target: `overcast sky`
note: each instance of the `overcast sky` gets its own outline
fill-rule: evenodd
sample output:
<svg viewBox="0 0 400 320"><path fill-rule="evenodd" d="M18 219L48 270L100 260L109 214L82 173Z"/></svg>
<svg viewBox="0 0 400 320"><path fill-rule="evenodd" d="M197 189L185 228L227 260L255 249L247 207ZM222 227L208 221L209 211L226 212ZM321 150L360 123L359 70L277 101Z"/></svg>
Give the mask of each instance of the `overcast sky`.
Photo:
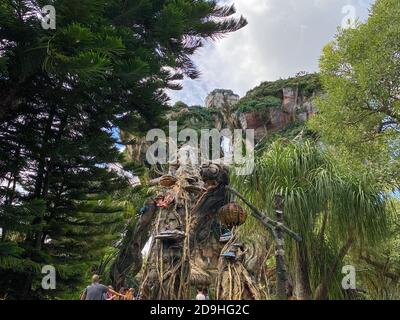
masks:
<svg viewBox="0 0 400 320"><path fill-rule="evenodd" d="M198 104L203 105L206 95L215 88L231 89L242 97L249 90L263 81L272 80L292 76L301 71L313 72L318 70L318 62L323 46L332 39L337 29L348 16L353 14L361 20L365 20L373 0L236 0L224 2L235 4L238 13L247 18L249 24L244 28L204 47L197 52L193 59L201 72L201 78L194 80L187 79L183 81L183 90L168 92L173 103L180 100L190 105Z"/></svg>

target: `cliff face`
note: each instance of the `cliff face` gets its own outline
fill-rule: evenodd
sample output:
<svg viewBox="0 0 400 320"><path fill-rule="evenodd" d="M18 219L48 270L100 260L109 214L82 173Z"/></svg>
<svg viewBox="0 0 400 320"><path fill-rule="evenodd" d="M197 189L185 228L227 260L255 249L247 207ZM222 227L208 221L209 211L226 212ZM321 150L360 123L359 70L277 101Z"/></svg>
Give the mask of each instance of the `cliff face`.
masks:
<svg viewBox="0 0 400 320"><path fill-rule="evenodd" d="M299 92L299 88L292 88L288 87L286 88L282 88L282 101L280 106L274 107L269 107L262 109L240 113L236 115L239 119L240 123L242 129L255 129L255 136L256 140L260 140L265 136L282 130L290 124L296 122L304 122L310 118L315 113L315 109L312 103L312 97L308 97Z"/></svg>
<svg viewBox="0 0 400 320"><path fill-rule="evenodd" d="M206 97L205 102L205 107L210 108L222 109L226 107L230 108L231 107L238 103L240 99L239 95L235 94L234 94L232 90L218 89L217 89L213 91Z"/></svg>
<svg viewBox="0 0 400 320"><path fill-rule="evenodd" d="M209 110L213 110L215 111L212 116L214 123L214 127L220 130L226 127L231 128L239 128L240 124L237 117L232 116L234 112L234 109L240 100L240 95L234 94L232 90L221 89L217 89L209 93L205 100L205 107Z"/></svg>
<svg viewBox="0 0 400 320"><path fill-rule="evenodd" d="M217 109L221 115L220 117L214 117L215 123L215 128L220 129L223 127L249 129L254 129L255 133L255 137L257 141L270 134L283 130L289 125L295 123L302 123L309 119L315 112L312 100L316 94L320 89L318 75L312 74L288 79L271 82L265 82L248 92L245 97L241 98L230 90L215 90L208 95L205 101L206 108L211 109Z"/></svg>
<svg viewBox="0 0 400 320"><path fill-rule="evenodd" d="M205 99L205 106L189 106L179 101L167 112L167 119L177 121L179 130L190 128L198 130L215 128L219 130L226 128L254 129L256 142L267 136L280 131L292 124L302 124L316 112L312 101L315 95L320 91L319 78L317 74L310 74L287 79L262 83L248 92L245 96L241 98L231 90L217 89L211 92ZM123 140L134 140L135 144L127 147L127 151L130 158L139 161L144 160L148 145L143 137L137 137L122 133Z"/></svg>

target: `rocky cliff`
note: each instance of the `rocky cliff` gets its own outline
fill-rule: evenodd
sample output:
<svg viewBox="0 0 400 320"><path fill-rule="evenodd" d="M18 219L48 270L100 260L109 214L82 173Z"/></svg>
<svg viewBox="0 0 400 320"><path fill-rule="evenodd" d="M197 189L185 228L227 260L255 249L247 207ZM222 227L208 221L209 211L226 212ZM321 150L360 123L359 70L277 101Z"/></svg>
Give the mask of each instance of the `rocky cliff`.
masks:
<svg viewBox="0 0 400 320"><path fill-rule="evenodd" d="M307 74L288 79L271 82L264 82L257 87L251 90L241 99L230 90L215 90L208 95L205 101L205 106L209 109L216 109L220 112L220 117L214 117L215 122L214 126L219 129L224 126L232 128L255 129L255 139L259 140L266 136L284 129L290 124L299 123L303 123L315 113L315 109L313 105L312 100L316 94L320 91L320 87L318 75L314 74Z"/></svg>
<svg viewBox="0 0 400 320"><path fill-rule="evenodd" d="M267 135L280 131L290 124L298 122L303 123L311 117L315 113L315 109L312 103L313 96L306 96L300 92L298 87L284 87L281 92L282 95L281 104L273 107L267 107L255 110L251 110L241 113L242 112L237 113L242 129L254 129L256 140L260 139Z"/></svg>
<svg viewBox="0 0 400 320"><path fill-rule="evenodd" d="M206 97L204 106L189 106L182 102L178 102L167 112L167 119L177 121L179 129L190 128L199 130L215 128L219 130L226 128L254 129L256 142L293 125L300 126L316 112L312 102L314 97L321 90L318 73L297 76L292 78L262 83L248 92L241 98L231 90L221 89L214 90ZM123 140L134 140L135 144L127 147L127 152L131 159L138 161L143 161L147 147L144 137L134 136L124 133Z"/></svg>
<svg viewBox="0 0 400 320"><path fill-rule="evenodd" d="M226 107L230 108L239 102L240 98L238 94L234 94L232 90L220 89L216 89L209 94L208 94L205 100L205 107L210 108L222 109Z"/></svg>

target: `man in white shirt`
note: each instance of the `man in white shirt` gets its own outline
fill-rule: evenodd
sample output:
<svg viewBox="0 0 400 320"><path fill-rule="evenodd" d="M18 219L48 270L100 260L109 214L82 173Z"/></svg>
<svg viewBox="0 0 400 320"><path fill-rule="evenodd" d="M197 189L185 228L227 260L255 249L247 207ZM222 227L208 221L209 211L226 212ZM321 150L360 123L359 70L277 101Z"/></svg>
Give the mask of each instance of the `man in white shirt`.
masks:
<svg viewBox="0 0 400 320"><path fill-rule="evenodd" d="M206 298L202 290L203 289L198 288L197 291L196 300L206 300Z"/></svg>

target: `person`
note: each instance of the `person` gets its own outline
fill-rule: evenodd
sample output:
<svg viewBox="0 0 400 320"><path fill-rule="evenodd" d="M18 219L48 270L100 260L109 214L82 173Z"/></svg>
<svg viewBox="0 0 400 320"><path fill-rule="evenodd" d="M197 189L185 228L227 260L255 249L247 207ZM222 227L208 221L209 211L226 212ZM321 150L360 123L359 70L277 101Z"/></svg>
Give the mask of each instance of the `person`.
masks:
<svg viewBox="0 0 400 320"><path fill-rule="evenodd" d="M204 297L205 295L205 300L210 300L208 292L208 290L209 289L205 288L203 290Z"/></svg>
<svg viewBox="0 0 400 320"><path fill-rule="evenodd" d="M126 296L127 290L123 287L121 287L119 291L119 299L117 300L126 300Z"/></svg>
<svg viewBox="0 0 400 320"><path fill-rule="evenodd" d="M111 292L110 290L114 290L114 288L110 285L109 284L108 289L109 289L106 294L105 299L106 300L114 300L116 296L116 295Z"/></svg>
<svg viewBox="0 0 400 320"><path fill-rule="evenodd" d="M204 294L202 289L201 288L197 288L197 291L196 300L206 300L206 298Z"/></svg>
<svg viewBox="0 0 400 320"><path fill-rule="evenodd" d="M109 292L115 295L119 295L119 293L102 284L100 284L100 280L99 276L96 274L92 276L92 284L85 288L85 289L80 298L82 300L104 300L104 298L108 292Z"/></svg>

